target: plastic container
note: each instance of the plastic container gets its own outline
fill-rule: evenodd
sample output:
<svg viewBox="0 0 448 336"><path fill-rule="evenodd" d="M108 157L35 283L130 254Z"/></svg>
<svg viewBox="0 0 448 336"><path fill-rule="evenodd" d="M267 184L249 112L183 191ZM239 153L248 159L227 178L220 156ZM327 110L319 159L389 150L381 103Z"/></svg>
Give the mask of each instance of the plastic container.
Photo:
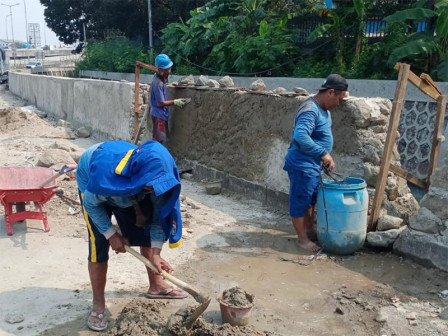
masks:
<svg viewBox="0 0 448 336"><path fill-rule="evenodd" d="M361 248L365 242L367 227L368 204L369 202L366 182L362 178L346 177L341 183L326 179L323 180L323 185L319 191L318 195L317 210L317 233L318 239L326 252L343 255L352 254ZM326 208L327 216L324 213Z"/></svg>
<svg viewBox="0 0 448 336"><path fill-rule="evenodd" d="M219 302L222 319L223 323L228 323L233 326L244 326L248 324L250 319L251 311L254 305L254 296L249 294L245 295L247 299L252 302L250 306L242 307L234 306L222 301L223 292L217 296L217 301Z"/></svg>

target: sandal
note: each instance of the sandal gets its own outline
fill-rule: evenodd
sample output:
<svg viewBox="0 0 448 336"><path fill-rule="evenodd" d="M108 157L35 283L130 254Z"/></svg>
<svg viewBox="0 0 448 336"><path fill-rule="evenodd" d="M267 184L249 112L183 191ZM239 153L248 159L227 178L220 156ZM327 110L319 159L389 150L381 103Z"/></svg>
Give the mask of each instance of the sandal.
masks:
<svg viewBox="0 0 448 336"><path fill-rule="evenodd" d="M108 322L104 312L103 313L99 313L92 311L87 321L87 325L91 330L96 331L104 331L108 326ZM98 319L100 320L95 322L91 321L90 317L94 317Z"/></svg>
<svg viewBox="0 0 448 336"><path fill-rule="evenodd" d="M181 290L173 287L168 287L158 292L160 293L153 293L155 294L149 293L144 294L147 298L156 299L182 299L187 298L188 294ZM176 292L181 294L176 296Z"/></svg>

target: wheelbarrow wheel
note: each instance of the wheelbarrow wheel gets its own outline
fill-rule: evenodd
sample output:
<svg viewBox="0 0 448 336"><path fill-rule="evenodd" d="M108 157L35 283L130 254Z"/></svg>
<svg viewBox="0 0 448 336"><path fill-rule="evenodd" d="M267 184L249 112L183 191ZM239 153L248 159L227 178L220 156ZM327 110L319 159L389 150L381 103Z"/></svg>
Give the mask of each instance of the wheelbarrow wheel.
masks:
<svg viewBox="0 0 448 336"><path fill-rule="evenodd" d="M16 210L16 213L22 212L26 210L26 203L24 202L18 202L18 204L17 202L15 206ZM22 220L18 221L18 223L24 223L25 221L26 220Z"/></svg>

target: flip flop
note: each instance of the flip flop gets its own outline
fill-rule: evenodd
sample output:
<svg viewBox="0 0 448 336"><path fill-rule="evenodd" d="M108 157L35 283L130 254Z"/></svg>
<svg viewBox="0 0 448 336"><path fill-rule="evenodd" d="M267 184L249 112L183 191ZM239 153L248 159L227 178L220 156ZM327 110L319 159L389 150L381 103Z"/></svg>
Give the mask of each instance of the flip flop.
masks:
<svg viewBox="0 0 448 336"><path fill-rule="evenodd" d="M108 322L106 317L104 313L99 313L92 311L87 321L87 325L89 328L90 329L94 331L104 331L108 326ZM90 319L90 316L98 318L101 321L96 322L92 322Z"/></svg>
<svg viewBox="0 0 448 336"><path fill-rule="evenodd" d="M181 290L173 287L168 287L155 294L147 293L146 292L145 297L152 299L182 299L187 298L188 294ZM180 291L183 293L180 295L168 295L174 291Z"/></svg>

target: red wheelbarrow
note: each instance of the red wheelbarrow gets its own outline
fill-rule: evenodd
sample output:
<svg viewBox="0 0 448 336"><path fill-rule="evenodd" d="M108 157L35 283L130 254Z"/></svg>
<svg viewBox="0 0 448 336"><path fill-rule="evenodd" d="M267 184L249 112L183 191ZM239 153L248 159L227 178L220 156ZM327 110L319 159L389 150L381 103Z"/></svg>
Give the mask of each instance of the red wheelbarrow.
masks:
<svg viewBox="0 0 448 336"><path fill-rule="evenodd" d="M44 204L50 200L55 194L55 189L57 185L56 179L50 180L54 173L53 169L40 167L2 167L0 170L0 201L3 205L5 210L5 218L7 234L12 236L12 223L26 219L37 219L43 221L43 229L46 233L50 230L47 219L47 215L44 209ZM36 211L19 211L18 206L26 202L33 202ZM44 187L39 186L46 181L48 181ZM13 205L16 205L16 212L13 212Z"/></svg>

